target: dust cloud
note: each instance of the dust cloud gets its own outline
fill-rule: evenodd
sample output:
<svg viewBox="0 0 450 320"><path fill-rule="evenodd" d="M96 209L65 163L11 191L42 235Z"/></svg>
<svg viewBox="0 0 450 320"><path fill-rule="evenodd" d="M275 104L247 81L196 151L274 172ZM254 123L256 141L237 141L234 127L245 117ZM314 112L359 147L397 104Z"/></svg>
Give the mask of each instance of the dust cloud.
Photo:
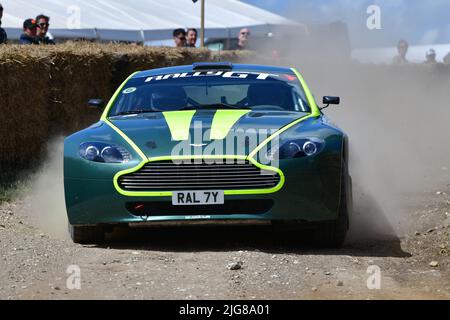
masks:
<svg viewBox="0 0 450 320"><path fill-rule="evenodd" d="M295 63L303 73L320 103L324 95L341 95L341 105L331 107L323 112L348 134L350 143L350 171L353 181L354 212L352 218L351 234L350 239L357 241L368 238L381 239L392 237L400 237L421 227L412 218L412 213L423 205L427 195L449 187L450 179L450 129L449 125L450 111L448 104L448 90L450 86L450 67L442 65L412 65L408 66L364 65L348 61L335 61L328 59L326 64L298 65L298 58Z"/></svg>
<svg viewBox="0 0 450 320"><path fill-rule="evenodd" d="M424 194L447 188L450 181L448 171L450 160L450 132L449 128L450 110L447 103L446 88L450 88L450 69L440 66L412 66L400 67L351 65L337 73L342 77L333 77L343 100L342 106L325 111L333 119L348 133L350 141L350 166L354 181L355 212L353 234L358 237L394 234L400 236L418 227L411 218L413 211L422 204Z"/></svg>
<svg viewBox="0 0 450 320"><path fill-rule="evenodd" d="M361 64L345 54L350 46L343 24L335 23L331 27L313 28L310 35L303 36L291 29L292 37L274 42L276 51L285 53L282 59L262 59L266 63L295 67L303 74L321 107L322 95L336 95L341 97L341 105L330 107L323 111L334 122L348 134L350 143L350 170L353 180L354 211L352 217L350 239L356 241L367 239L383 239L402 236L420 228L412 218L414 211L428 202L431 194L450 188L450 109L449 104L450 66L441 64L432 65L414 64L399 66L389 65ZM368 37L367 30L348 30L350 34ZM275 48L265 44L266 57L272 56ZM302 3L298 3L293 10L300 12L308 9ZM372 33L379 40L379 35Z"/></svg>
<svg viewBox="0 0 450 320"><path fill-rule="evenodd" d="M47 149L45 160L43 159L41 167L31 176L22 196L24 205L20 208L20 214L31 222L33 226L37 227L43 232L51 236L63 239L68 239L67 227L68 225L65 204L63 180L63 137L57 137L48 142Z"/></svg>

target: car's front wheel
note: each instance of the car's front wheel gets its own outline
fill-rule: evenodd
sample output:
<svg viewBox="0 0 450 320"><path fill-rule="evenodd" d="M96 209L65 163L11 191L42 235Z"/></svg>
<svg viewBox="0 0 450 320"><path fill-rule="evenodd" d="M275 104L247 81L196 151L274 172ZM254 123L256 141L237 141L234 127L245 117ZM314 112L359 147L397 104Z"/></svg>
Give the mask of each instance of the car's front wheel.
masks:
<svg viewBox="0 0 450 320"><path fill-rule="evenodd" d="M103 242L105 239L105 230L100 226L74 226L69 223L69 232L72 239L74 243L83 244L97 244Z"/></svg>

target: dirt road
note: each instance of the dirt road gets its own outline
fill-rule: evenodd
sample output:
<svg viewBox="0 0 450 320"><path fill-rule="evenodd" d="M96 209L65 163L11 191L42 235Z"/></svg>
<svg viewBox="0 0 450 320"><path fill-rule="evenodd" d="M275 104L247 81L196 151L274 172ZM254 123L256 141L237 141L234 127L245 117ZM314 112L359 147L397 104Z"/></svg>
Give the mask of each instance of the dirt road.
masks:
<svg viewBox="0 0 450 320"><path fill-rule="evenodd" d="M450 192L421 194L426 201L423 206L410 212L417 228L400 240L353 241L340 250L322 250L307 248L296 248L275 240L273 234L263 229L203 229L176 229L123 231L115 234L106 246L83 246L73 244L70 240L45 234L26 216L27 200L4 204L0 207L0 299L282 299L418 299L450 299L450 244L449 239L450 225L448 213L450 209ZM367 284L369 266L379 266L381 274L380 289L369 290ZM80 289L72 289L77 282L67 272L70 265L75 265L80 271ZM243 265L240 270L229 270L229 265L234 262Z"/></svg>

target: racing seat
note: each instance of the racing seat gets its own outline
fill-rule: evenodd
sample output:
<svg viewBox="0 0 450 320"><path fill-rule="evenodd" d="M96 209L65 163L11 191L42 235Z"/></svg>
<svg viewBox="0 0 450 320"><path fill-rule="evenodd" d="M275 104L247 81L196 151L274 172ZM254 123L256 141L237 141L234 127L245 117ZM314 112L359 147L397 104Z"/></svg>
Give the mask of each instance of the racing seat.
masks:
<svg viewBox="0 0 450 320"><path fill-rule="evenodd" d="M182 87L176 86L162 86L153 88L151 96L152 108L161 111L166 111L177 110L183 108L187 106L187 96L185 91Z"/></svg>

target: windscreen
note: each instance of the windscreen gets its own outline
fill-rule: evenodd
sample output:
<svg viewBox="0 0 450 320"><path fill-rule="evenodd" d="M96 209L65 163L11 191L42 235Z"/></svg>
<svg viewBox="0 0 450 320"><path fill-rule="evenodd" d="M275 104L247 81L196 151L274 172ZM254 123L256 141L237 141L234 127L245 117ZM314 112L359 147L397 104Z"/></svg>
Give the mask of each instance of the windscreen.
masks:
<svg viewBox="0 0 450 320"><path fill-rule="evenodd" d="M166 74L130 79L120 93L110 111L109 116L116 116L128 114L150 112L160 112L184 110L197 110L211 108L247 109L256 110L272 110L306 112L312 112L297 76L289 74L276 74L244 72L209 71L199 72Z"/></svg>

